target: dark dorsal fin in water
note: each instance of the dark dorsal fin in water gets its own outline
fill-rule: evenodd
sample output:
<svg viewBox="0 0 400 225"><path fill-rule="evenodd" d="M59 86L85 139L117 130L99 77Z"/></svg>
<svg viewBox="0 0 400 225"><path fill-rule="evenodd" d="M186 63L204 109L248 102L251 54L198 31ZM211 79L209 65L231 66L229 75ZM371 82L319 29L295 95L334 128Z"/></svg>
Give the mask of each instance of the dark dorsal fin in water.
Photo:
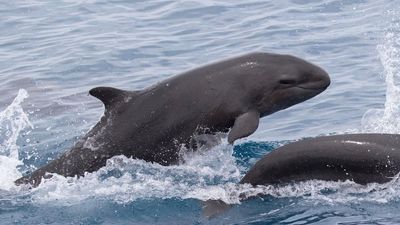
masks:
<svg viewBox="0 0 400 225"><path fill-rule="evenodd" d="M203 206L203 216L209 219L212 218L216 217L221 214L225 212L227 210L232 207L232 206L228 204L221 200L208 200L204 202L202 202Z"/></svg>
<svg viewBox="0 0 400 225"><path fill-rule="evenodd" d="M98 87L91 89L89 92L89 94L101 100L104 104L106 109L107 109L112 105L116 103L121 102L127 101L134 97L136 94L136 92L132 92L119 89L110 87Z"/></svg>

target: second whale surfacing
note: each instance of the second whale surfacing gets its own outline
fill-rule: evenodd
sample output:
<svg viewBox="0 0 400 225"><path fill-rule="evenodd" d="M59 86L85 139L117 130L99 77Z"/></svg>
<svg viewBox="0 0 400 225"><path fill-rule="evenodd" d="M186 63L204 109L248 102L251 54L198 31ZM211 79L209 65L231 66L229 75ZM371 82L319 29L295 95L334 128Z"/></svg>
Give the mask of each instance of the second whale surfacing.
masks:
<svg viewBox="0 0 400 225"><path fill-rule="evenodd" d="M264 185L285 184L295 182L311 180L342 181L349 180L359 184L378 183L384 183L390 181L400 173L400 135L396 134L379 134L368 133L364 134L348 134L309 138L288 144L277 149L268 154L258 161L246 174L242 179L240 183L248 183L254 185Z"/></svg>
<svg viewBox="0 0 400 225"><path fill-rule="evenodd" d="M98 87L89 91L90 95L97 97L105 104L105 110L104 115L96 125L69 150L56 159L28 175L17 180L16 184L28 183L36 187L47 173L56 173L67 177L76 176L83 176L85 172L93 172L106 165L106 160L117 155L122 155L164 165L178 164L181 145L191 146L195 134L202 135L214 134L218 132L228 132L228 142L232 143L236 140L254 133L258 126L260 118L304 101L315 96L325 90L330 84L329 76L324 70L317 66L295 56L265 53L250 53L197 68L165 80L144 90L134 91L128 91L107 87Z"/></svg>
<svg viewBox="0 0 400 225"><path fill-rule="evenodd" d="M397 177L400 172L400 134L360 133L358 134L346 134L308 138L290 143L278 148L267 154L254 164L240 181L241 184L251 184L252 186L267 185L283 186L297 182L313 180L336 181L344 181L349 180L362 185L370 183L385 183L390 181ZM204 203L203 214L207 217L214 217L224 212L232 206L220 200L209 200ZM249 197L244 196L241 200L245 200Z"/></svg>

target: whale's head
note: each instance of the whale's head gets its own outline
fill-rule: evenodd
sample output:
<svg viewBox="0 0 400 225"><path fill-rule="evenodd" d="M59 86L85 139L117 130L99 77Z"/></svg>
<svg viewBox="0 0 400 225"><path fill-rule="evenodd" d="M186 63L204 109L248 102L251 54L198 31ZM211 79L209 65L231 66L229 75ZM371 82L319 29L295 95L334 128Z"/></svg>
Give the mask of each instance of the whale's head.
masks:
<svg viewBox="0 0 400 225"><path fill-rule="evenodd" d="M253 53L248 55L241 65L242 76L246 78L242 80L244 82L245 88L249 93L252 105L256 107L262 117L304 101L313 97L324 91L330 84L330 79L328 74L321 68L311 63L299 58L290 55L286 55L263 53Z"/></svg>

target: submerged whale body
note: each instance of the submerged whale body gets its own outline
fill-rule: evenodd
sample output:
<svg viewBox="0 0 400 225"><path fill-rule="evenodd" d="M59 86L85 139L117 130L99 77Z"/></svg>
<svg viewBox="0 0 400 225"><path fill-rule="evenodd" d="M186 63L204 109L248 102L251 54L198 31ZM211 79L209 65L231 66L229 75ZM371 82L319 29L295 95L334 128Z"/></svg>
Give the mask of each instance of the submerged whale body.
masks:
<svg viewBox="0 0 400 225"><path fill-rule="evenodd" d="M378 183L385 183L390 181L400 173L400 135L396 134L346 134L342 135L338 135L309 138L287 144L274 150L266 155L255 164L245 175L240 182L242 184L250 184L254 186L261 185L286 185L291 183L312 180L339 181L344 181L349 180L359 184ZM209 217L214 217L230 208L232 206L220 200L209 200L204 202L203 211L204 216Z"/></svg>
<svg viewBox="0 0 400 225"><path fill-rule="evenodd" d="M252 53L197 68L173 77L143 90L135 91L127 91L109 87L98 87L89 91L90 95L95 96L103 102L105 107L104 115L97 124L68 151L55 160L28 175L17 180L16 184L28 183L36 187L47 173L55 173L65 176L83 176L85 172L93 172L104 166L109 158L118 155L123 155L165 165L173 164L179 162L179 151L182 144L191 147L195 136L214 134L218 132L228 132L228 142L232 143L238 139L250 135L257 129L260 118L311 98L325 90L330 84L329 76L323 69L306 61L293 56L264 53Z"/></svg>
<svg viewBox="0 0 400 225"><path fill-rule="evenodd" d="M278 148L265 156L254 165L246 174L242 179L240 183L249 183L253 185L260 185L283 184L294 182L310 180L343 181L350 180L360 184L375 183L384 183L393 179L400 171L400 135L396 134L347 134L304 139Z"/></svg>

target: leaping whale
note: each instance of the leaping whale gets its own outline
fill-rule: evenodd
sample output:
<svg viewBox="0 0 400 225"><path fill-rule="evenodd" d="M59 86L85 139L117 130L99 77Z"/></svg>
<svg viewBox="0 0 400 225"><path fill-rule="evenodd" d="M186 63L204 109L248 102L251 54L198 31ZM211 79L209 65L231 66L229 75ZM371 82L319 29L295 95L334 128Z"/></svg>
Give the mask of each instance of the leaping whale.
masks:
<svg viewBox="0 0 400 225"><path fill-rule="evenodd" d="M315 96L325 90L330 84L329 76L323 69L302 59L293 56L267 53L250 53L197 68L165 80L144 90L132 91L127 91L109 87L98 87L89 91L90 95L97 97L104 103L105 111L103 116L98 123L69 150L56 159L28 175L16 180L16 184L30 183L35 188L48 173L56 173L67 177L74 176L83 176L85 172L93 172L104 166L109 158L118 155L123 155L165 165L170 165L179 162L179 151L182 145L191 146L194 135L211 134L218 132L228 132L228 142L232 143L236 140L247 136L255 132L258 126L260 118L304 101Z"/></svg>

